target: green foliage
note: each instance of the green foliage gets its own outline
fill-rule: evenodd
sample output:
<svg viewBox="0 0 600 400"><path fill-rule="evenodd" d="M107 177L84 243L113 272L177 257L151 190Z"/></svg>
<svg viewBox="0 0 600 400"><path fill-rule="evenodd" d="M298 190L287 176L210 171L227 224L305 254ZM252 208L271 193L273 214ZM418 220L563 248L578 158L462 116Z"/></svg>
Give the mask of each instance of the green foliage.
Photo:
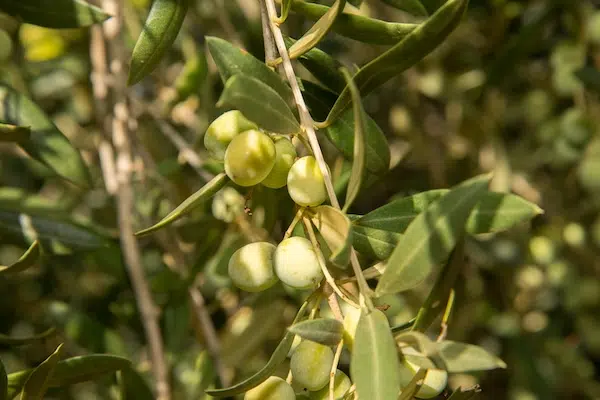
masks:
<svg viewBox="0 0 600 400"><path fill-rule="evenodd" d="M52 3L52 7L50 9L45 2L38 0L5 0L0 6L0 10L10 15L27 23L50 28L56 28L60 29L86 27L95 24L101 23L111 17L101 9L81 0L57 0Z"/></svg>

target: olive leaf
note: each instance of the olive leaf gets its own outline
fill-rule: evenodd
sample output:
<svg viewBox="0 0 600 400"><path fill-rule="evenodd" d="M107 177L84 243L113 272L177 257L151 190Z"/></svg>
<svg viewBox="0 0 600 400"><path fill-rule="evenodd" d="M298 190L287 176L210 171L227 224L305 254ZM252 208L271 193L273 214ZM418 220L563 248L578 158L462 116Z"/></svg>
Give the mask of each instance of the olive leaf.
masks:
<svg viewBox="0 0 600 400"><path fill-rule="evenodd" d="M5 85L0 84L0 122L6 123L18 126L25 126L30 127L31 133L28 140L18 144L32 157L45 165L58 175L81 187L87 188L91 186L90 176L86 166L80 154L40 108L24 95Z"/></svg>
<svg viewBox="0 0 600 400"><path fill-rule="evenodd" d="M154 0L152 6L141 33L134 47L131 59L128 79L127 84L132 85L137 83L153 71L160 61L163 56L172 45L176 38L182 25L189 6L190 0Z"/></svg>
<svg viewBox="0 0 600 400"><path fill-rule="evenodd" d="M427 16L428 12L424 5L422 4L420 0L381 0L382 2L400 10L401 10L416 16Z"/></svg>
<svg viewBox="0 0 600 400"><path fill-rule="evenodd" d="M97 379L100 376L107 373L113 373L132 364L127 358L104 354L91 354L93 355L78 356L63 360L58 362L52 374L49 378L48 385L49 389ZM8 399L12 399L16 394L20 392L34 370L28 369L9 374L8 377Z"/></svg>
<svg viewBox="0 0 600 400"><path fill-rule="evenodd" d="M151 389L146 381L136 369L132 366L126 366L118 372L118 377L121 396L121 400L153 400L155 397Z"/></svg>
<svg viewBox="0 0 600 400"><path fill-rule="evenodd" d="M437 355L444 364L444 368L450 373L458 373L467 372L488 370L507 367L506 363L486 350L478 346L446 340L437 343L438 351Z"/></svg>
<svg viewBox="0 0 600 400"><path fill-rule="evenodd" d="M423 282L430 274L434 266L444 261L464 232L467 220L472 210L487 188L490 179L490 175L482 175L464 182L453 189L431 205L411 222L389 258L385 271L381 277L376 289L376 294L380 295L408 290Z"/></svg>
<svg viewBox="0 0 600 400"><path fill-rule="evenodd" d="M400 368L396 344L392 336L386 316L382 311L375 309L371 311L362 311L357 325L350 365L350 371L353 382L356 386L356 391L360 399L383 400L396 399L400 390Z"/></svg>
<svg viewBox="0 0 600 400"><path fill-rule="evenodd" d="M291 89L282 79L278 74L268 67L264 63L245 51L220 38L208 36L206 40L209 50L216 65L222 80L225 84L232 76L240 74L252 77L262 82L270 87L274 90L289 104L293 104L293 97Z"/></svg>
<svg viewBox="0 0 600 400"><path fill-rule="evenodd" d="M421 367L413 377L407 386L402 389L400 396L398 396L398 400L413 400L414 396L419 390L427 373L427 370Z"/></svg>
<svg viewBox="0 0 600 400"><path fill-rule="evenodd" d="M353 104L354 124L355 129L354 134L354 146L352 172L350 176L343 209L345 214L356 198L360 190L362 182L365 164L365 145L366 115L361 100L360 95L348 71L344 69L343 72L351 92Z"/></svg>
<svg viewBox="0 0 600 400"><path fill-rule="evenodd" d="M359 252L364 255L377 260L385 260L391 255L402 235L395 232L370 228L359 225L353 225L353 247Z"/></svg>
<svg viewBox="0 0 600 400"><path fill-rule="evenodd" d="M327 244L331 252L329 259L333 264L341 267L345 267L349 264L352 242L352 231L350 221L344 213L333 207L327 205L323 205L312 208L306 209L306 214L312 223L317 229Z"/></svg>
<svg viewBox="0 0 600 400"><path fill-rule="evenodd" d="M53 0L51 6L44 0L3 0L0 4L0 10L24 22L35 25L56 29L86 27L106 20L111 17L101 9L81 0Z"/></svg>
<svg viewBox="0 0 600 400"><path fill-rule="evenodd" d="M0 265L0 276L10 273L17 273L25 270L36 264L39 259L41 255L39 240L35 240L28 249L17 261L10 265L6 266ZM0 338L0 342L2 341Z"/></svg>
<svg viewBox="0 0 600 400"><path fill-rule="evenodd" d="M28 141L30 137L31 133L30 127L18 126L10 124L0 123L0 142L6 142L23 143Z"/></svg>
<svg viewBox="0 0 600 400"><path fill-rule="evenodd" d="M335 0L335 2L302 37L291 46L288 51L290 59L295 59L316 46L330 30L337 17L341 14L347 1L345 0ZM272 65L276 66L282 62L281 56L279 58L273 61Z"/></svg>
<svg viewBox="0 0 600 400"><path fill-rule="evenodd" d="M20 398L22 400L42 400L49 385L49 382L60 358L62 351L63 344L60 344L53 354L52 354L32 371L23 387Z"/></svg>
<svg viewBox="0 0 600 400"><path fill-rule="evenodd" d="M343 75L340 71L341 64L334 58L325 52L315 47L306 52L299 57L298 60L319 82L329 89L336 93L340 93L347 84ZM296 41L289 37L286 37L286 46L291 47ZM334 100L330 105L333 105Z"/></svg>
<svg viewBox="0 0 600 400"><path fill-rule="evenodd" d="M433 15L412 31L396 45L360 69L353 79L363 97L385 82L417 63L442 43L457 26L467 7L468 0L450 0ZM342 114L351 101L349 89L347 86L343 91L331 110L324 124L326 126L337 120Z"/></svg>
<svg viewBox="0 0 600 400"><path fill-rule="evenodd" d="M355 14L341 13L336 19L331 28L334 31L346 37L370 44L389 45L395 44L406 36L415 29L418 25L409 23L392 23L370 18ZM329 7L314 3L306 2L303 0L293 0L292 6L292 10L311 20L317 20L323 17L331 9Z"/></svg>
<svg viewBox="0 0 600 400"><path fill-rule="evenodd" d="M238 74L233 76L227 80L224 90L217 104L218 108L227 105L239 110L250 120L254 122L266 130L284 134L292 134L300 132L301 128L292 111L280 95L273 89L266 84L255 78L245 75Z"/></svg>
<svg viewBox="0 0 600 400"><path fill-rule="evenodd" d="M0 400L5 400L7 399L8 389L8 381L5 367L1 359L0 360Z"/></svg>
<svg viewBox="0 0 600 400"><path fill-rule="evenodd" d="M268 362L262 369L252 376L239 383L227 388L222 389L206 390L207 395L215 397L229 397L246 392L264 382L286 358L292 345L295 336L296 335L290 332L286 332L283 339L277 346ZM299 310L293 322L295 323L302 319L305 313L308 304L306 301Z"/></svg>
<svg viewBox="0 0 600 400"><path fill-rule="evenodd" d="M75 220L58 209L53 212L25 208L27 207L17 208L5 206L0 207L0 230L14 233L21 234L24 240L37 239L41 241L48 240L54 240L66 245L77 248L86 249L92 249L101 247L105 247L109 245L109 237L88 225Z"/></svg>
<svg viewBox="0 0 600 400"><path fill-rule="evenodd" d="M211 197L224 187L229 180L225 173L221 173L215 177L201 188L189 197L160 221L151 227L144 229L136 233L136 236L143 236L151 233L161 228L170 224L193 210L200 205L206 200Z"/></svg>
<svg viewBox="0 0 600 400"><path fill-rule="evenodd" d="M297 335L304 339L312 341L328 346L333 346L339 343L343 336L343 324L339 321L335 319L323 318L318 318L316 319L303 321L288 327L288 331Z"/></svg>
<svg viewBox="0 0 600 400"><path fill-rule="evenodd" d="M19 338L4 335L0 334L0 344L7 345L23 345L38 341L46 338L51 336L55 334L56 330L55 328L50 328L43 332L32 336L26 337L17 337Z"/></svg>

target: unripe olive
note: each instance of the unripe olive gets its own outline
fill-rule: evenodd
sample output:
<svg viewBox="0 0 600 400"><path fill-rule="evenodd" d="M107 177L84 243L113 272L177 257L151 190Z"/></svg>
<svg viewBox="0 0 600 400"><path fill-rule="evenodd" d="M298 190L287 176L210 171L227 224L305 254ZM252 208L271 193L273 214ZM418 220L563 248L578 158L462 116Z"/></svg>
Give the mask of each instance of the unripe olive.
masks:
<svg viewBox="0 0 600 400"><path fill-rule="evenodd" d="M274 285L277 281L277 277L274 272L273 263L273 254L276 248L273 244L266 242L256 242L244 246L237 250L232 256L229 261L228 268L228 273L233 283L240 289L251 292L256 292L264 290Z"/></svg>
<svg viewBox="0 0 600 400"><path fill-rule="evenodd" d="M226 150L232 139L240 133L249 130L258 128L257 125L250 121L238 110L233 110L224 113L212 122L209 126L204 137L204 143L205 147L211 154L215 158L223 161Z"/></svg>
<svg viewBox="0 0 600 400"><path fill-rule="evenodd" d="M327 197L326 189L323 176L316 160L313 156L305 156L296 161L292 166L287 177L288 192L294 202L302 206L317 206L324 202Z"/></svg>
<svg viewBox="0 0 600 400"><path fill-rule="evenodd" d="M225 187L215 195L212 204L212 212L214 217L225 222L232 222L235 218L237 216L244 213L245 198L232 187Z"/></svg>
<svg viewBox="0 0 600 400"><path fill-rule="evenodd" d="M270 173L262 182L263 185L270 188L277 189L286 185L289 171L294 162L297 155L296 149L290 140L286 138L280 138L275 140L276 154L276 158L275 163Z"/></svg>
<svg viewBox="0 0 600 400"><path fill-rule="evenodd" d="M335 374L334 381L334 399L339 399L348 391L352 384L349 378L343 371L337 370ZM311 393L311 400L329 400L329 384L318 391Z"/></svg>
<svg viewBox="0 0 600 400"><path fill-rule="evenodd" d="M316 287L323 278L323 273L320 267L316 254L310 241L305 238L296 236L283 240L277 247L273 258L274 262L275 273L283 283L297 289L308 289Z"/></svg>
<svg viewBox="0 0 600 400"><path fill-rule="evenodd" d="M282 378L274 376L271 376L259 385L247 392L244 397L244 400L295 400L296 396L292 387Z"/></svg>
<svg viewBox="0 0 600 400"><path fill-rule="evenodd" d="M276 154L275 145L269 136L257 130L249 130L235 136L227 148L225 155L225 172L232 181L241 186L253 186L264 180L268 175L275 164Z"/></svg>
<svg viewBox="0 0 600 400"><path fill-rule="evenodd" d="M445 370L432 368L433 369L428 369L421 387L414 396L421 399L428 399L436 397L444 390L447 385L448 374ZM413 378L420 368L418 365L406 360L402 360L400 368L400 377L401 385L403 388L407 386Z"/></svg>
<svg viewBox="0 0 600 400"><path fill-rule="evenodd" d="M317 391L324 387L329 381L329 375L334 358L334 354L330 347L314 342L307 340L302 341L293 354L290 361L290 368L294 381L311 391Z"/></svg>

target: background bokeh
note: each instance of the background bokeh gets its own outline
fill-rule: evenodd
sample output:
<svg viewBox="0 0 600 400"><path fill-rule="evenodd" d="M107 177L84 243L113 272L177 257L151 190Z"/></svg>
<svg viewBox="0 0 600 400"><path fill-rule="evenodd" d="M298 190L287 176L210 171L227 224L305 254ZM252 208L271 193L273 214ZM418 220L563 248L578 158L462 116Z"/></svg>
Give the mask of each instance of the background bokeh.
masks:
<svg viewBox="0 0 600 400"><path fill-rule="evenodd" d="M539 400L600 399L600 8L592 0L472 0L467 14L457 31L433 54L365 99L365 107L386 133L392 150L392 170L362 192L350 212L361 215L395 197L433 188L447 187L484 171L494 171L493 188L512 191L544 208L545 213L526 225L501 234L469 240L467 251L470 262L458 282L456 303L447 338L477 344L501 356L508 369L450 378L451 386L481 384L483 399ZM92 172L95 188L84 192L63 182L11 144L0 143L0 264L16 260L29 245L22 215L29 215L46 244L43 262L16 277L0 278L0 333L23 336L58 326L58 336L20 347L0 346L0 355L9 372L39 363L63 340L69 353L109 352L130 357L148 371L143 330L117 240L115 200L104 190L98 152L103 130L95 115L90 75L89 30L54 30L23 24L0 12L0 80L30 95L81 151ZM169 249L175 239L183 245L191 277L197 277L222 342L223 361L244 377L264 364L296 311L298 295L279 287L259 295L241 294L232 287L226 273L227 258L258 229L283 233L293 205L281 193L256 190L253 194L253 216L243 221L225 222L231 210L216 211L210 202L171 232L142 239L143 263L155 301L162 309L161 322L178 398L198 398L200 389L215 376L187 299L186 282L176 272L178 264ZM220 167L208 161L200 144L205 128L220 112L214 105L223 86L204 47L204 35L224 37L263 59L261 28L257 4L249 0L196 0L175 45L152 77L131 88L131 103L135 118L135 226L140 229L156 221L200 186ZM330 34L320 47L351 67L362 64L381 52L381 48ZM400 323L412 318L430 286L382 300L392 321ZM113 377L49 393L59 399L101 399L117 397ZM149 7L148 0L125 0L126 45L133 49ZM360 12L389 21L411 21L415 19L376 0L365 0ZM172 141L175 133L196 148L201 175L194 171ZM311 25L294 13L284 27L296 39ZM331 146L324 144L334 175L344 168ZM183 68L194 71L186 83L177 80ZM177 95L186 84L191 95L182 101Z"/></svg>

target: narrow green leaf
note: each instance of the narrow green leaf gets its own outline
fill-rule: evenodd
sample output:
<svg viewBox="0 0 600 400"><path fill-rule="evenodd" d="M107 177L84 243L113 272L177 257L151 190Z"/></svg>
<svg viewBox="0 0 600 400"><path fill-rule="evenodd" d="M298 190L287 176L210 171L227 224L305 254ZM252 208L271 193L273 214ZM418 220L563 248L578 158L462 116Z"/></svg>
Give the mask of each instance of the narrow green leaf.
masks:
<svg viewBox="0 0 600 400"><path fill-rule="evenodd" d="M338 61L327 53L315 47L303 54L298 59L302 65L307 68L316 79L322 84L334 92L340 94L346 85L345 79L339 69L342 65ZM286 37L286 46L291 46L296 42L293 38Z"/></svg>
<svg viewBox="0 0 600 400"><path fill-rule="evenodd" d="M350 221L344 213L334 207L324 205L307 209L306 214L324 239L331 252L329 259L332 263L338 266L343 267L347 266L350 260L350 255L353 235Z"/></svg>
<svg viewBox="0 0 600 400"><path fill-rule="evenodd" d="M392 336L386 316L382 311L375 309L370 312L362 311L356 330L350 365L351 376L359 398L373 400L385 400L396 399L400 391L400 368L396 344Z"/></svg>
<svg viewBox="0 0 600 400"><path fill-rule="evenodd" d="M490 179L490 175L484 175L469 180L456 187L430 206L422 213L413 220L399 241L397 246L387 262L387 266L376 288L376 293L380 295L408 290L423 282L430 274L434 266L442 262L448 255L464 232L465 226L470 213L485 191Z"/></svg>
<svg viewBox="0 0 600 400"><path fill-rule="evenodd" d="M353 245L357 251L364 255L377 260L385 260L391 255L402 235L395 232L370 228L365 227L358 225L353 225Z"/></svg>
<svg viewBox="0 0 600 400"><path fill-rule="evenodd" d="M323 318L317 318L319 319L308 320L297 323L289 327L288 331L308 340L323 344L323 345L332 346L337 345L343 336L343 324L339 321L335 319Z"/></svg>
<svg viewBox="0 0 600 400"><path fill-rule="evenodd" d="M105 354L93 354L91 355L79 356L59 361L48 383L48 388L54 388L64 386L96 379L103 374L115 372L132 364L128 359L121 357ZM28 369L9 374L8 377L8 398L12 399L17 393L21 391L26 382L34 370Z"/></svg>
<svg viewBox="0 0 600 400"><path fill-rule="evenodd" d="M41 255L39 240L35 240L24 254L15 262L9 266L0 265L0 277L4 274L15 273L23 271L27 269L36 264Z"/></svg>
<svg viewBox="0 0 600 400"><path fill-rule="evenodd" d="M0 334L0 344L5 345L9 345L13 346L18 345L23 345L38 341L54 335L56 331L55 328L51 328L39 334L27 337L17 338Z"/></svg>
<svg viewBox="0 0 600 400"><path fill-rule="evenodd" d="M427 374L427 370L421 367L406 387L402 389L400 396L398 396L398 400L411 400L415 397L413 397L420 389L426 374Z"/></svg>
<svg viewBox="0 0 600 400"><path fill-rule="evenodd" d="M477 384L475 387L470 389L466 390L463 391L461 387L457 388L450 396L447 400L468 400L472 399L478 395L481 391L480 387Z"/></svg>
<svg viewBox="0 0 600 400"><path fill-rule="evenodd" d="M345 13L341 13L333 24L332 30L346 37L370 44L389 45L395 44L400 40L404 38L418 26L417 24L387 22L358 15ZM292 10L311 20L317 20L321 18L329 11L329 7L314 3L306 2L303 0L293 0Z"/></svg>
<svg viewBox="0 0 600 400"><path fill-rule="evenodd" d="M300 126L293 113L281 96L273 89L258 79L245 75L238 74L227 80L225 87L217 105L219 107L226 105L239 110L249 119L257 124L262 128L269 131L285 134L290 134L297 133L301 130Z"/></svg>
<svg viewBox="0 0 600 400"><path fill-rule="evenodd" d="M30 137L31 133L30 127L18 126L10 124L1 123L0 121L0 142L6 142L23 143L28 141Z"/></svg>
<svg viewBox="0 0 600 400"><path fill-rule="evenodd" d="M428 12L424 5L422 4L420 0L381 0L382 2L400 10L401 10L416 16L427 16Z"/></svg>
<svg viewBox="0 0 600 400"><path fill-rule="evenodd" d="M138 82L153 71L158 64L165 53L170 49L180 30L189 6L190 0L154 0L152 6L141 33L134 47L130 64L130 68L127 85L132 85Z"/></svg>
<svg viewBox="0 0 600 400"><path fill-rule="evenodd" d="M8 398L8 381L6 371L3 363L1 359L0 360L0 400L7 400Z"/></svg>
<svg viewBox="0 0 600 400"><path fill-rule="evenodd" d="M597 68L591 67L585 67L575 71L575 75L584 85L586 89L592 90L599 94L600 94L600 72Z"/></svg>
<svg viewBox="0 0 600 400"><path fill-rule="evenodd" d="M287 19L292 4L292 0L282 0L281 5L281 16L277 18L277 23L281 24L285 22Z"/></svg>
<svg viewBox="0 0 600 400"><path fill-rule="evenodd" d="M367 116L365 123L366 129L364 133L365 139L365 168L370 172L376 175L381 175L389 170L390 156L389 146L386 137L374 120ZM344 112L334 123L326 128L325 132L327 136L337 148L341 151L345 158L353 161L354 153L354 146L355 118L353 110L349 109Z"/></svg>
<svg viewBox="0 0 600 400"><path fill-rule="evenodd" d="M250 76L264 83L273 89L289 104L293 104L293 97L291 89L282 79L278 74L268 67L265 63L243 50L222 39L215 37L206 37L207 45L220 74L223 83L225 83L233 76L239 74Z"/></svg>
<svg viewBox="0 0 600 400"><path fill-rule="evenodd" d="M317 21L303 36L290 47L288 51L290 59L295 59L316 46L324 37L328 33L336 19L342 12L346 3L346 0L336 0L334 3ZM281 57L273 61L273 65L279 65L282 61Z"/></svg>
<svg viewBox="0 0 600 400"><path fill-rule="evenodd" d="M429 357L437 353L436 343L423 333L415 331L407 331L399 334L395 336L397 342L408 346L414 351L408 352L403 346L403 356L416 355L412 353L416 350L423 357ZM428 360L426 367L431 368L431 361Z"/></svg>
<svg viewBox="0 0 600 400"><path fill-rule="evenodd" d="M443 341L437 344L438 348L438 356L443 362L446 370L450 373L457 373L488 370L507 367L506 363L497 357L481 347L469 344L450 341Z"/></svg>
<svg viewBox="0 0 600 400"><path fill-rule="evenodd" d="M354 145L352 170L347 189L345 202L344 203L343 212L347 212L349 208L356 198L361 188L365 164L365 146L366 116L361 100L360 95L348 71L344 69L343 72L351 93L353 105L354 123Z"/></svg>
<svg viewBox="0 0 600 400"><path fill-rule="evenodd" d="M500 232L511 228L517 224L532 218L544 212L538 206L514 194L491 192L486 192L473 209L466 224L467 233L474 234ZM436 189L395 200L370 212L352 223L356 226L381 230L385 230L398 233L403 233L412 221L431 204L447 193L448 189Z"/></svg>
<svg viewBox="0 0 600 400"><path fill-rule="evenodd" d="M111 17L98 7L93 6L82 0L53 0L50 8L46 0L3 0L0 4L0 9L10 15L24 22L44 27L61 29L66 28L76 28L89 26L106 20Z"/></svg>
<svg viewBox="0 0 600 400"><path fill-rule="evenodd" d="M456 27L460 21L467 7L468 0L449 0L444 6L389 50L364 66L353 78L361 94L365 96L376 88L420 61L442 43ZM348 86L346 87L331 110L324 124L328 125L337 120L349 104L351 100Z"/></svg>
<svg viewBox="0 0 600 400"><path fill-rule="evenodd" d="M96 229L76 221L63 213L59 213L51 214L47 211L29 209L25 208L21 210L2 206L0 210L0 230L21 234L26 241L32 238L42 241L47 240L55 240L66 245L77 248L86 249L105 247L109 244L109 237L101 233Z"/></svg>
<svg viewBox="0 0 600 400"><path fill-rule="evenodd" d="M448 299L458 277L464 266L464 240L460 240L457 244L446 263L440 272L426 300L418 311L416 319L412 327L412 331L418 331L425 332L427 329L445 309Z"/></svg>
<svg viewBox="0 0 600 400"><path fill-rule="evenodd" d="M32 371L23 387L20 398L22 400L39 400L43 399L45 393L49 386L50 381L61 355L63 344L60 344L53 354L52 354Z"/></svg>
<svg viewBox="0 0 600 400"><path fill-rule="evenodd" d="M224 172L215 177L201 188L189 197L160 221L151 227L147 228L136 233L136 236L142 236L153 232L173 222L190 212L219 191L229 180Z"/></svg>
<svg viewBox="0 0 600 400"><path fill-rule="evenodd" d="M128 366L119 371L119 382L121 393L121 400L153 400L155 397L146 381L137 370L135 370L133 366Z"/></svg>
<svg viewBox="0 0 600 400"><path fill-rule="evenodd" d="M222 389L208 390L205 393L210 396L217 397L228 397L237 395L245 392L257 386L271 376L277 367L285 360L292 345L295 334L287 331L283 339L276 348L268 362L262 369L252 376L241 382L230 387ZM308 304L306 301L299 310L292 324L294 324L303 318Z"/></svg>
<svg viewBox="0 0 600 400"><path fill-rule="evenodd" d="M7 86L0 84L0 121L13 125L30 127L31 133L29 140L19 144L30 156L46 165L58 175L81 187L87 188L91 186L88 170L80 154L37 105L24 95Z"/></svg>

